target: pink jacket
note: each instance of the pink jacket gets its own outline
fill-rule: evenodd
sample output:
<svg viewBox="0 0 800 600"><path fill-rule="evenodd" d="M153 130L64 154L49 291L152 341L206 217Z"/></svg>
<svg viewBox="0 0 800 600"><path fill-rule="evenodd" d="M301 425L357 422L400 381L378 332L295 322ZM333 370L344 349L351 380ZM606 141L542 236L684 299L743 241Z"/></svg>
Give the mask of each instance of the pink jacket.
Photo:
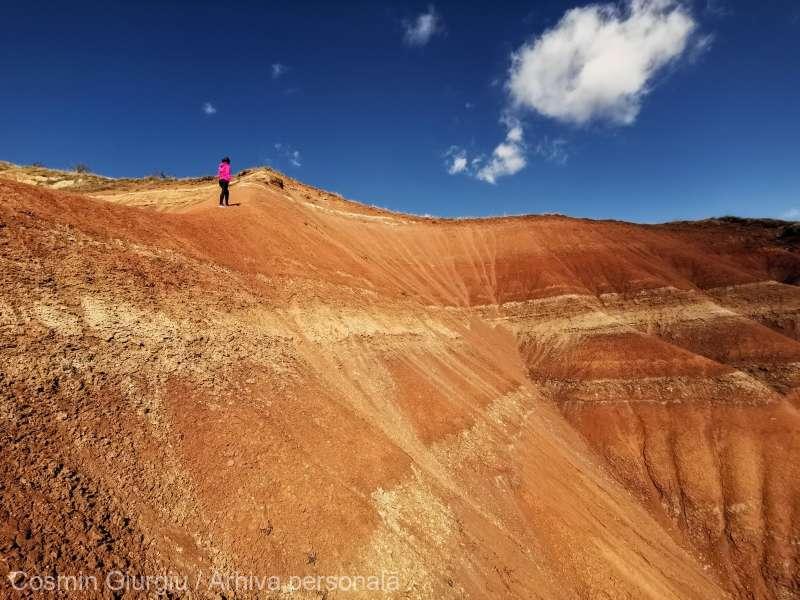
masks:
<svg viewBox="0 0 800 600"><path fill-rule="evenodd" d="M226 181L230 181L231 178L230 173L230 165L224 162L220 162L218 169L218 179Z"/></svg>

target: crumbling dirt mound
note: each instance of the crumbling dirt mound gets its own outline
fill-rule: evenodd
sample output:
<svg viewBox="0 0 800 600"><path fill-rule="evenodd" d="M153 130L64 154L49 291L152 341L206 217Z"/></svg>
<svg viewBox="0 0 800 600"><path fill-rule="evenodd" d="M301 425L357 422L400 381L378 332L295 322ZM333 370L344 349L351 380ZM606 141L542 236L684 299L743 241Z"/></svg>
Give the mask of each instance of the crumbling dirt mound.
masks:
<svg viewBox="0 0 800 600"><path fill-rule="evenodd" d="M796 397L800 386L800 292L786 281L800 261L774 224L725 221L648 226L550 216L457 221L417 218L359 205L261 168L245 172L231 185L231 209L218 210L214 181L105 181L79 194L20 182L19 169L0 170L0 207L0 557L0 597L173 598L786 598L800 597L800 422ZM60 577L82 590L36 592L37 577ZM312 576L312 586L291 590L302 576Z"/></svg>

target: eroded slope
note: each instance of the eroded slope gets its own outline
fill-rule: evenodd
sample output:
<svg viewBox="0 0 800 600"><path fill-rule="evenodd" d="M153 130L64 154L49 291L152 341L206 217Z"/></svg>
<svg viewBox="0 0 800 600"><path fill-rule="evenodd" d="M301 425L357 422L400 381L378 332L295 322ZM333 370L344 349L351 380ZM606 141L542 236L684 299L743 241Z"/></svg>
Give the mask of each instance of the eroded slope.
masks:
<svg viewBox="0 0 800 600"><path fill-rule="evenodd" d="M357 205L284 178L280 188L270 172L257 171L239 178L232 188L233 209L215 209L213 186L201 181L88 190L100 199L0 182L2 394L0 433L3 437L0 569L66 573L120 569L136 574L168 570L206 578L215 570L262 574L397 574L404 597L628 597L643 598L794 597L798 592L797 401L797 292L785 282L797 265L792 248L775 240L774 230L728 223L651 227L550 217L455 222L408 217ZM150 204L164 213L130 207Z"/></svg>

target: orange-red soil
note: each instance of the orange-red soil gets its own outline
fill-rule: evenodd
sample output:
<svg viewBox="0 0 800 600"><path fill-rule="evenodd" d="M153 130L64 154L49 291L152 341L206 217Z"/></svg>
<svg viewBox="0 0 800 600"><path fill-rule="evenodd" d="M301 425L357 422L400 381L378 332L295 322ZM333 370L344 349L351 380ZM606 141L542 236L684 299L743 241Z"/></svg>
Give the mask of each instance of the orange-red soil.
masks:
<svg viewBox="0 0 800 600"><path fill-rule="evenodd" d="M0 598L68 596L30 590L33 575L97 575L100 585L75 597L155 597L155 592L107 590L103 577L116 569L132 577L168 573L189 577L189 590L173 590L170 597L219 598L799 598L800 591L800 328L800 259L790 232L778 222L724 220L651 226L546 216L476 220L425 219L369 208L285 178L281 188L267 169L240 175L231 187L232 208L217 209L214 181L84 182L72 192L28 185L23 171L6 168L0 184L0 575L24 572L0 581ZM400 589L346 591L331 589L262 592L209 585L216 572L274 576L392 574Z"/></svg>

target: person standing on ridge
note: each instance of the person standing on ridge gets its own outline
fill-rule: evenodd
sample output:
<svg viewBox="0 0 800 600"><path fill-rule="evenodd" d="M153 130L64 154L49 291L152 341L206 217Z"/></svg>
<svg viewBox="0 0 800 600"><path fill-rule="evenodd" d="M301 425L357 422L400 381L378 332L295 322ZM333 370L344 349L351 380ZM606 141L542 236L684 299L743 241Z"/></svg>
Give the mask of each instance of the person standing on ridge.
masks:
<svg viewBox="0 0 800 600"><path fill-rule="evenodd" d="M221 161L218 168L218 177L221 190L219 200L219 207L225 207L229 206L229 185L231 177L230 172L230 157L224 157Z"/></svg>

